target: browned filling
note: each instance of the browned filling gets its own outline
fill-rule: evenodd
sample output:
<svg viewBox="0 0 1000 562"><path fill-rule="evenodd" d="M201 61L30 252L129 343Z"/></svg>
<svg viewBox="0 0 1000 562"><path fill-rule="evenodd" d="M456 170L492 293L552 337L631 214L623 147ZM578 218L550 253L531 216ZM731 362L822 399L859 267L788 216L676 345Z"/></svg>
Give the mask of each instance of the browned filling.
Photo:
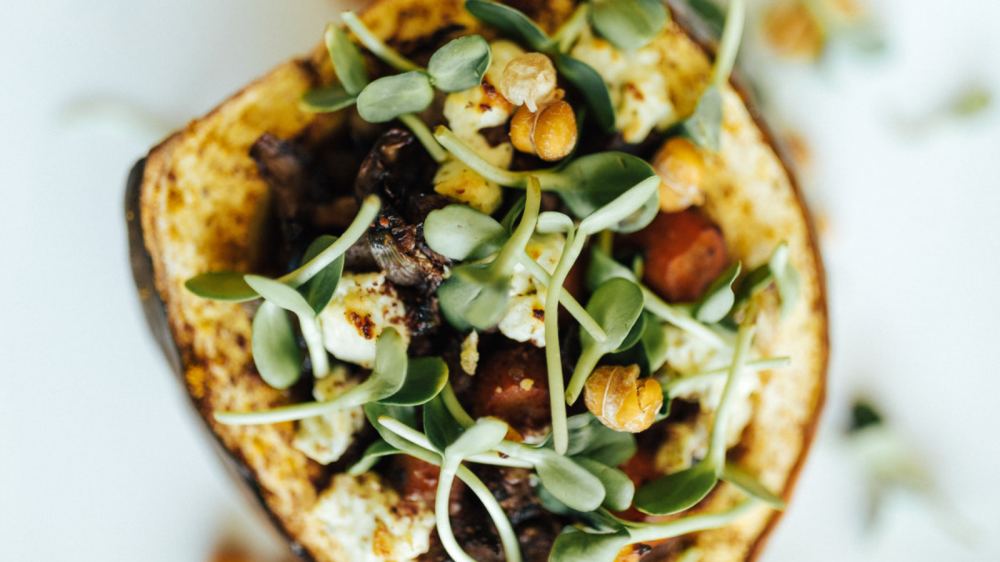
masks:
<svg viewBox="0 0 1000 562"><path fill-rule="evenodd" d="M439 355L449 363L452 384L461 402L474 417L493 416L510 424L509 440L536 440L546 432L551 419L544 349L510 340L494 329L480 334L478 371L471 377L460 368L459 355L464 336L442 320L434 293L450 260L433 252L424 241L422 226L427 214L452 202L433 191L434 164L409 131L368 124L363 128L340 133L319 143L307 138L284 140L264 134L250 152L272 190L274 237L280 241L273 268L297 267L308 243L321 234L339 234L361 199L374 192L385 202L379 217L364 236L346 253L346 271L384 271L404 302L412 338L408 352L411 357ZM626 264L631 256L642 256L644 263L643 282L670 302L695 302L729 263L721 230L696 209L661 214L644 230L618 239L616 246ZM525 561L547 561L553 542L568 520L543 509L526 469L470 465L492 491L517 531ZM498 536L482 505L461 482L455 481L450 500L455 535L467 553L478 561L503 561L504 557ZM412 457L397 454L375 467L409 504L433 507L439 468ZM661 476L653 461L667 425L684 421L698 407L677 402L670 417L638 435L639 453L619 467L639 486ZM367 427L339 461L327 467L316 487L321 490L331 476L355 462L376 434ZM564 372L568 379L579 347L579 331L568 322L563 334ZM596 133L583 136L582 152L624 148L619 137ZM579 261L566 283L566 290L582 297L585 260ZM430 551L419 558L425 562L449 560L434 531ZM637 560L648 552L652 545L630 545L619 560ZM366 336L372 330L371 319L357 317L351 319ZM514 167L538 167L531 157L516 158ZM558 198L547 197L542 205L552 211L562 208ZM618 515L633 520L647 519L633 508ZM632 152L648 153L651 145L630 146ZM569 413L584 412L582 400ZM310 388L308 378L299 385Z"/></svg>

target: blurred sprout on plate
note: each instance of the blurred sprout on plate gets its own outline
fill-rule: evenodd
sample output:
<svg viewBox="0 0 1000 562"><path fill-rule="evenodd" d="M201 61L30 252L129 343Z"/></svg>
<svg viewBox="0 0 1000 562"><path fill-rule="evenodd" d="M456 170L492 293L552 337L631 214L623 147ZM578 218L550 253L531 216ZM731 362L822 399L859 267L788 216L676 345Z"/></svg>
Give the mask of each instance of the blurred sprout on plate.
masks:
<svg viewBox="0 0 1000 562"><path fill-rule="evenodd" d="M863 527L868 530L876 529L879 522L892 515L891 510L899 506L898 500L911 500L922 506L940 528L956 542L969 546L975 542L979 533L975 526L965 519L934 480L922 454L918 451L886 420L884 416L872 403L865 399L856 399L851 407L851 416L847 434L848 453L863 473L867 488L867 511Z"/></svg>

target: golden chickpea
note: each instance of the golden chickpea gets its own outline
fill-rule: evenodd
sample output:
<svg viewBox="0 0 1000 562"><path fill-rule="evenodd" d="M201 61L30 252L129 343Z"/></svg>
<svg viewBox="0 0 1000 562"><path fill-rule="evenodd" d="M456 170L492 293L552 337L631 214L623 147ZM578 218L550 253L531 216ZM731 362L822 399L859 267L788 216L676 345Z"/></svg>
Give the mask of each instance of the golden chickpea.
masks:
<svg viewBox="0 0 1000 562"><path fill-rule="evenodd" d="M558 101L540 111L534 127L533 140L538 157L546 161L555 161L566 157L574 149L577 139L577 125L572 107L566 101Z"/></svg>
<svg viewBox="0 0 1000 562"><path fill-rule="evenodd" d="M537 112L540 106L548 102L556 87L556 71L550 59L542 53L530 53L518 57L509 62L503 72L500 85L501 92L508 101L514 105L524 105L532 112Z"/></svg>
<svg viewBox="0 0 1000 562"><path fill-rule="evenodd" d="M536 153L533 142L532 136L537 114L531 112L524 104L515 112L510 124L510 137L514 148L522 152L532 154Z"/></svg>
<svg viewBox="0 0 1000 562"><path fill-rule="evenodd" d="M602 366L597 368L587 380L584 393L586 406L604 425L617 431L638 433L649 428L663 404L662 386L655 379L649 378L638 381L639 369L636 364L628 367L616 366Z"/></svg>
<svg viewBox="0 0 1000 562"><path fill-rule="evenodd" d="M703 155L693 143L685 138L676 137L667 141L653 159L653 167L662 180L659 189L660 209L665 212L676 212L681 211L693 205L700 205L704 203L705 197L702 187L706 173L706 167Z"/></svg>
<svg viewBox="0 0 1000 562"><path fill-rule="evenodd" d="M804 1L800 0L779 0L765 12L762 25L764 39L778 55L788 58L811 60L816 59L824 46L824 33L822 27Z"/></svg>
<svg viewBox="0 0 1000 562"><path fill-rule="evenodd" d="M566 157L573 149L577 141L577 127L574 113L571 106L565 101L557 101L534 113L530 112L525 105L521 106L515 114L511 122L510 136L512 143L517 150L536 155L546 161L555 161Z"/></svg>

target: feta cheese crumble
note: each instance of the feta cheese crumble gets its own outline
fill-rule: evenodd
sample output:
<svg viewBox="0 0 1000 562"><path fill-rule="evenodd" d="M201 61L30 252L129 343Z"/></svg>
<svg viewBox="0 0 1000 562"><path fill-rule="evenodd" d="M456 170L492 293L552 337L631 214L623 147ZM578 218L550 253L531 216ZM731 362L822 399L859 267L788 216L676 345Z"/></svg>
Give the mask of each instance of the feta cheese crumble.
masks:
<svg viewBox="0 0 1000 562"><path fill-rule="evenodd" d="M722 353L701 340L673 326L666 326L666 335L668 347L666 364L671 378L683 377L729 366L732 362L732 353ZM732 446L739 442L740 436L752 417L754 408L750 397L761 387L759 372L744 369L740 375L726 428L727 446ZM686 385L678 398L698 402L702 412L714 412L720 403L725 384L725 377L719 377L714 379ZM707 431L704 436L707 440Z"/></svg>
<svg viewBox="0 0 1000 562"><path fill-rule="evenodd" d="M405 343L409 344L409 330L405 322L406 309L392 284L386 280L386 273L354 273L344 272L330 305L318 316L326 349L338 359L368 368L373 367L377 340L382 331L389 326L395 328Z"/></svg>
<svg viewBox="0 0 1000 562"><path fill-rule="evenodd" d="M328 464L339 460L350 445L355 434L363 428L365 421L364 411L361 405L326 414L304 419L299 422L293 446L321 464ZM357 381L349 379L348 372L344 365L336 364L327 376L317 380L314 386L313 395L316 400L321 402L331 400L351 388L357 385Z"/></svg>
<svg viewBox="0 0 1000 562"><path fill-rule="evenodd" d="M413 560L429 550L430 536L435 527L434 513L410 502L403 503L396 492L384 484L376 474L366 473L358 476L339 474L334 477L328 489L321 494L311 511L311 515L317 519L324 530L343 546L347 560L354 562L400 562Z"/></svg>
<svg viewBox="0 0 1000 562"><path fill-rule="evenodd" d="M503 97L499 90L502 72L510 61L525 53L512 41L501 40L490 43L493 58L481 85L464 91L450 94L445 99L443 113L455 135L489 163L500 168L509 168L513 154L513 147L508 141L493 147L478 130L505 124L513 114L515 107ZM436 192L466 204L487 214L492 214L502 203L502 189L498 184L488 181L453 157L449 157L439 168L433 180Z"/></svg>
<svg viewBox="0 0 1000 562"><path fill-rule="evenodd" d="M521 264L516 264L511 279L510 299L498 327L502 334L511 339L522 342L530 342L539 347L545 347L544 332L544 316L546 288L535 280ZM534 234L526 247L527 254L550 273L554 273L565 244L565 236L561 234Z"/></svg>
<svg viewBox="0 0 1000 562"><path fill-rule="evenodd" d="M572 50L571 55L593 67L604 79L607 84L616 115L616 129L621 132L625 141L631 143L641 143L653 129L662 130L680 119L669 95L668 80L661 62L662 56L657 45L651 44L634 51L625 52L587 31Z"/></svg>
<svg viewBox="0 0 1000 562"><path fill-rule="evenodd" d="M461 366L464 372L469 375L475 375L480 356L478 350L478 333L473 329L463 341L461 345L460 360Z"/></svg>

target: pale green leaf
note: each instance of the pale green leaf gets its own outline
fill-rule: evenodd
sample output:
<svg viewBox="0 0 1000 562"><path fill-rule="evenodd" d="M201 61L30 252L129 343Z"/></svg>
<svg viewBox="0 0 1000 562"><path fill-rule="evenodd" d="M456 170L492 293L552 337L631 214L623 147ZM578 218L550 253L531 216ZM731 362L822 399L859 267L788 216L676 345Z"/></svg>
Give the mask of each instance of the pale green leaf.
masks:
<svg viewBox="0 0 1000 562"><path fill-rule="evenodd" d="M379 78L368 85L357 98L357 105L360 116L365 120L372 123L388 122L403 114L417 113L426 109L434 99L434 91L426 74L419 71L411 71L406 73Z"/></svg>
<svg viewBox="0 0 1000 562"><path fill-rule="evenodd" d="M185 286L187 290L198 296L212 300L234 302L242 302L252 300L261 296L247 284L242 273L230 272L210 272L198 275L186 281Z"/></svg>
<svg viewBox="0 0 1000 562"><path fill-rule="evenodd" d="M353 95L359 94L368 84L368 75L359 48L350 39L346 32L336 25L331 24L327 27L324 37L328 52L334 67L335 72L346 93Z"/></svg>
<svg viewBox="0 0 1000 562"><path fill-rule="evenodd" d="M667 515L683 511L692 507L704 498L715 486L718 480L715 469L707 463L702 462L688 469L662 477L647 484L637 491L634 498L634 506L644 513L656 515Z"/></svg>
<svg viewBox="0 0 1000 562"><path fill-rule="evenodd" d="M498 222L486 214L465 205L450 205L441 209L430 212L424 222L424 237L429 247L436 252L453 260L466 261L480 260L498 251L510 236L509 232Z"/></svg>
<svg viewBox="0 0 1000 562"><path fill-rule="evenodd" d="M485 39L478 35L469 35L452 40L432 55L428 65L427 72L432 77L434 87L445 92L460 92L480 85L483 77L490 64L492 57L491 49Z"/></svg>
<svg viewBox="0 0 1000 562"><path fill-rule="evenodd" d="M662 32L668 20L667 10L661 0L591 0L590 21L596 31L615 46L622 49L635 49L645 46Z"/></svg>
<svg viewBox="0 0 1000 562"><path fill-rule="evenodd" d="M299 347L294 333L292 324L286 311L266 300L258 309L253 320L251 342L254 361L260 375L269 386L278 389L285 389L296 383L301 374L301 360Z"/></svg>

